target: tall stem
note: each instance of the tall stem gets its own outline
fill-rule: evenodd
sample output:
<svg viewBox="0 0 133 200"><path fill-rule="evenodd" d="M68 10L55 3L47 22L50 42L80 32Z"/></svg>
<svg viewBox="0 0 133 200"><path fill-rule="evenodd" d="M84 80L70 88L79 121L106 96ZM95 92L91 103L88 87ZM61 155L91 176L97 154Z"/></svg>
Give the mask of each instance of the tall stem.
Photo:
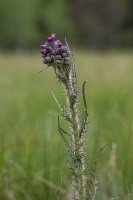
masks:
<svg viewBox="0 0 133 200"><path fill-rule="evenodd" d="M72 185L74 196L73 200L90 200L95 199L97 186L98 181L97 181L96 177L97 163L99 158L100 152L98 155L95 163L94 164L94 169L90 175L91 177L87 179L86 170L86 165L85 161L86 155L84 151L84 133L86 132L88 123L88 113L85 95L85 86L86 80L84 83L82 89L82 93L84 105L84 114L81 119L79 116L78 102L79 90L78 92L76 73L75 66L74 57L71 53L67 41L65 46L58 40L55 41L55 34L53 34L49 37L48 37L46 42L41 45L41 49L40 51L43 58L43 62L48 67L52 66L54 70L55 74L59 81L62 85L65 91L65 95L67 104L67 108L64 108L57 99L52 89L53 98L54 97L60 109L62 117L69 123L70 128L69 132L65 131L60 125L59 115L58 118L58 130L61 135L65 145L67 147L69 155L69 162L71 166L72 174ZM101 152L102 148L100 151Z"/></svg>
<svg viewBox="0 0 133 200"><path fill-rule="evenodd" d="M85 200L87 195L86 192L86 172L85 155L83 147L83 137L80 137L81 124L79 119L78 100L78 93L77 82L76 77L75 66L71 66L69 73L69 76L67 80L67 85L65 81L65 83L64 87L66 95L67 106L68 106L70 122L69 122L71 133L71 146L73 153L72 163L71 164L73 169L72 180L72 186L74 190L74 199L77 200Z"/></svg>

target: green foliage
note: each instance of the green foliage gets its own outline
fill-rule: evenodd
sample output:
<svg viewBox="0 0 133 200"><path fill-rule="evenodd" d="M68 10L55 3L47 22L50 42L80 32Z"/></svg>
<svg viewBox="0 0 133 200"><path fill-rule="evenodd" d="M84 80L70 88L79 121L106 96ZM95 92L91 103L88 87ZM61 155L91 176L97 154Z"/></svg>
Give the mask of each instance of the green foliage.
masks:
<svg viewBox="0 0 133 200"><path fill-rule="evenodd" d="M59 112L50 91L50 83L52 84L56 93L63 105L64 98L61 94L61 89L55 83L55 79L53 75L53 71L49 68L43 72L38 74L41 69L36 67L40 61L40 55L33 54L33 55L18 56L14 55L0 55L0 64L1 68L0 81L1 101L0 118L0 200L9 199L30 200L43 199L52 200L57 199L54 191L45 180L45 179L64 189L69 189L69 181L67 175L67 163L63 155L63 146L62 141L58 132L57 121L57 115ZM132 155L133 149L133 127L132 123L133 115L133 105L132 107L133 97L132 89L133 81L132 77L133 71L133 65L132 52L119 53L115 52L101 54L83 53L76 52L76 57L77 73L80 86L86 78L87 80L86 87L87 101L88 107L90 118L89 130L87 132L86 149L89 153L87 159L88 164L93 163L101 147L108 143L101 155L97 172L99 183L99 188L97 196L97 200L105 199L118 198L124 200L130 199L133 192L133 159ZM62 199L65 199L65 193L61 193Z"/></svg>
<svg viewBox="0 0 133 200"><path fill-rule="evenodd" d="M0 25L1 23L0 39L1 49L24 49L28 49L36 45L39 46L41 42L38 38L39 38L43 35L42 41L45 37L49 33L54 32L58 33L59 37L62 33L65 36L67 32L72 32L70 31L66 31L68 26L69 27L70 27L71 21L69 20L68 13L68 5L66 1L60 1L62 0L56 1L47 1L49 2L38 0L40 1L30 0L25 0L23 1L19 0L7 1L1 0L0 3Z"/></svg>
<svg viewBox="0 0 133 200"><path fill-rule="evenodd" d="M68 5L67 1L58 0L55 0L51 1L47 2L49 3L45 3L45 13L44 11L44 7L41 8L43 20L46 25L48 31L47 31L50 35L50 33L54 33L56 30L57 35L63 33L61 34L66 34L67 30L67 27L71 26L69 25L70 21L68 17L67 18L68 10Z"/></svg>
<svg viewBox="0 0 133 200"><path fill-rule="evenodd" d="M7 1L2 0L0 3L0 8L1 12L0 21L1 25L0 40L1 46L3 46L3 48L10 48L23 49L28 48L31 42L33 43L37 36L38 38L36 27L35 20L36 22L37 13L35 12L36 6L36 2L31 0L23 1L19 0Z"/></svg>
<svg viewBox="0 0 133 200"><path fill-rule="evenodd" d="M88 1L82 0L77 1L57 0L50 0L52 1L44 0L6 0L8 1L2 0L0 2L0 49L12 50L17 49L15 50L35 49L39 46L46 36L52 33L56 32L59 37L64 39L65 36L76 45L85 46L91 48L116 47L133 47L133 29L132 0L95 1L89 0Z"/></svg>

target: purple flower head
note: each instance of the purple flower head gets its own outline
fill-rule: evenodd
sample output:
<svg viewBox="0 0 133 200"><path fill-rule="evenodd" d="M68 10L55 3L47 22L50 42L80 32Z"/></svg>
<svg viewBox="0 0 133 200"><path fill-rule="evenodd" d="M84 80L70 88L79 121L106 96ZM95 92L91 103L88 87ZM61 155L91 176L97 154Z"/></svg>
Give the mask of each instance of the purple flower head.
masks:
<svg viewBox="0 0 133 200"><path fill-rule="evenodd" d="M57 55L56 58L57 60L61 60L61 55Z"/></svg>
<svg viewBox="0 0 133 200"><path fill-rule="evenodd" d="M57 55L59 52L59 55L62 51L62 49L61 48L57 48L56 51Z"/></svg>
<svg viewBox="0 0 133 200"><path fill-rule="evenodd" d="M66 46L62 46L61 49L62 47L62 51L66 53L68 51L68 47Z"/></svg>
<svg viewBox="0 0 133 200"><path fill-rule="evenodd" d="M47 40L48 42L52 42L53 39L50 37L48 37Z"/></svg>
<svg viewBox="0 0 133 200"><path fill-rule="evenodd" d="M51 56L51 61L54 61L54 57L55 58L52 54Z"/></svg>
<svg viewBox="0 0 133 200"><path fill-rule="evenodd" d="M54 45L55 49L59 47L57 40L56 42L55 40Z"/></svg>
<svg viewBox="0 0 133 200"><path fill-rule="evenodd" d="M70 65L70 61L65 61L65 64L69 66Z"/></svg>
<svg viewBox="0 0 133 200"><path fill-rule="evenodd" d="M56 40L56 42L55 43L57 47L61 47L62 46L62 42L59 41L61 40Z"/></svg>
<svg viewBox="0 0 133 200"><path fill-rule="evenodd" d="M43 50L41 48L40 53L44 54L43 53Z"/></svg>
<svg viewBox="0 0 133 200"><path fill-rule="evenodd" d="M43 62L44 64L48 64L47 63L45 59L44 57Z"/></svg>
<svg viewBox="0 0 133 200"><path fill-rule="evenodd" d="M51 36L51 40L52 38L54 41L55 37L55 34L52 34Z"/></svg>
<svg viewBox="0 0 133 200"><path fill-rule="evenodd" d="M47 38L48 43L49 42L53 42L55 38L55 34L52 34L51 36Z"/></svg>
<svg viewBox="0 0 133 200"><path fill-rule="evenodd" d="M62 63L61 60L56 60L57 65L58 64L61 64Z"/></svg>
<svg viewBox="0 0 133 200"><path fill-rule="evenodd" d="M46 52L46 50L45 49L41 49L40 52L41 54L45 54Z"/></svg>
<svg viewBox="0 0 133 200"><path fill-rule="evenodd" d="M67 57L67 54L66 53L62 53L62 57Z"/></svg>
<svg viewBox="0 0 133 200"><path fill-rule="evenodd" d="M62 67L66 67L70 66L70 62L68 58L70 54L69 49L67 45L63 45L61 41L59 40L55 40L55 34L50 34L52 35L48 37L46 42L41 45L40 48L41 48L40 52L42 56L44 59L43 58L43 63L47 65L47 66L51 66L55 67L58 66Z"/></svg>
<svg viewBox="0 0 133 200"><path fill-rule="evenodd" d="M45 47L45 45L43 43L41 46L40 44L40 48L44 49Z"/></svg>
<svg viewBox="0 0 133 200"><path fill-rule="evenodd" d="M51 55L51 53L47 53L47 56L50 57Z"/></svg>
<svg viewBox="0 0 133 200"><path fill-rule="evenodd" d="M62 47L62 43L60 42L58 43L59 47Z"/></svg>
<svg viewBox="0 0 133 200"><path fill-rule="evenodd" d="M48 49L51 47L47 46L45 48L46 50L50 50Z"/></svg>
<svg viewBox="0 0 133 200"><path fill-rule="evenodd" d="M45 49L48 51L52 51L52 48L50 46L46 46Z"/></svg>
<svg viewBox="0 0 133 200"><path fill-rule="evenodd" d="M51 58L47 56L48 57L45 57L46 64L47 62L48 64L51 60Z"/></svg>
<svg viewBox="0 0 133 200"><path fill-rule="evenodd" d="M52 50L51 54L54 55L56 54L56 51L54 50Z"/></svg>
<svg viewBox="0 0 133 200"><path fill-rule="evenodd" d="M66 52L68 56L70 55L70 51L68 51Z"/></svg>

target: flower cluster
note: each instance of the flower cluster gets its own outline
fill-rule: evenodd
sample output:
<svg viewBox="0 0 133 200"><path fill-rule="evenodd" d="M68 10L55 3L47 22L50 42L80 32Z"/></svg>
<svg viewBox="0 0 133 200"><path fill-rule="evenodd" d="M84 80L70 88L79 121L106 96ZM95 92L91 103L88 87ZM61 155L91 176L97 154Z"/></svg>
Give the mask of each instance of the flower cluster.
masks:
<svg viewBox="0 0 133 200"><path fill-rule="evenodd" d="M70 64L70 62L68 58L70 54L69 49L67 45L63 46L62 44L63 43L59 41L61 40L55 40L55 34L53 34L49 37L48 37L46 42L40 46L41 48L40 52L43 58L43 63L48 65L49 66L59 66L57 67L63 66L61 67L65 66L69 66Z"/></svg>

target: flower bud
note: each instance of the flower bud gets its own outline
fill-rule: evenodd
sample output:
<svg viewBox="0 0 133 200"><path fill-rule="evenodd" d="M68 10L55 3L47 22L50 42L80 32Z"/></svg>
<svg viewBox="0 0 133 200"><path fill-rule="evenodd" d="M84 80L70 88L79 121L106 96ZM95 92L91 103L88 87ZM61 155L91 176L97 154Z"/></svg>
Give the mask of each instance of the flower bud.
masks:
<svg viewBox="0 0 133 200"><path fill-rule="evenodd" d="M51 37L51 38L53 42L55 38L55 34L52 34Z"/></svg>
<svg viewBox="0 0 133 200"><path fill-rule="evenodd" d="M43 63L46 64L47 64L47 62L44 58L43 60Z"/></svg>
<svg viewBox="0 0 133 200"><path fill-rule="evenodd" d="M47 38L47 41L50 42L54 41L55 37L55 35L53 33L51 36Z"/></svg>
<svg viewBox="0 0 133 200"><path fill-rule="evenodd" d="M65 65L69 65L68 66L70 65L70 61L65 61Z"/></svg>
<svg viewBox="0 0 133 200"><path fill-rule="evenodd" d="M41 49L40 52L41 54L45 54L46 52L46 50L45 49Z"/></svg>
<svg viewBox="0 0 133 200"><path fill-rule="evenodd" d="M41 54L41 55L44 59L46 56L47 55Z"/></svg>
<svg viewBox="0 0 133 200"><path fill-rule="evenodd" d="M65 46L63 46L61 47L62 51L66 53L68 50L69 49Z"/></svg>
<svg viewBox="0 0 133 200"><path fill-rule="evenodd" d="M52 50L51 54L54 55L56 54L56 51L54 50Z"/></svg>
<svg viewBox="0 0 133 200"><path fill-rule="evenodd" d="M57 48L59 47L58 42L56 40L54 43L54 47Z"/></svg>
<svg viewBox="0 0 133 200"><path fill-rule="evenodd" d="M52 52L52 48L50 46L46 46L45 49L50 52L51 50Z"/></svg>
<svg viewBox="0 0 133 200"><path fill-rule="evenodd" d="M51 42L52 40L51 36L50 38L49 36L47 39L48 42Z"/></svg>
<svg viewBox="0 0 133 200"><path fill-rule="evenodd" d="M50 58L51 58L51 61L54 61L54 57L55 58L52 54Z"/></svg>
<svg viewBox="0 0 133 200"><path fill-rule="evenodd" d="M49 53L47 53L47 57L50 57L52 55Z"/></svg>
<svg viewBox="0 0 133 200"><path fill-rule="evenodd" d="M63 51L62 50L61 48L57 48L56 51L57 54L59 54Z"/></svg>
<svg viewBox="0 0 133 200"><path fill-rule="evenodd" d="M41 47L39 48L45 49L46 45L45 44L43 44L39 46Z"/></svg>
<svg viewBox="0 0 133 200"><path fill-rule="evenodd" d="M64 61L70 61L66 58L64 58Z"/></svg>
<svg viewBox="0 0 133 200"><path fill-rule="evenodd" d="M47 56L46 58L45 56L45 60L47 64L48 63L51 62L51 58Z"/></svg>
<svg viewBox="0 0 133 200"><path fill-rule="evenodd" d="M68 51L66 53L68 57L70 55L70 51Z"/></svg>
<svg viewBox="0 0 133 200"><path fill-rule="evenodd" d="M67 54L66 53L62 53L62 57L67 57Z"/></svg>
<svg viewBox="0 0 133 200"><path fill-rule="evenodd" d="M62 63L61 60L56 60L57 65L58 64L61 64Z"/></svg>
<svg viewBox="0 0 133 200"><path fill-rule="evenodd" d="M58 42L58 46L61 47L62 47L62 43L60 42Z"/></svg>
<svg viewBox="0 0 133 200"><path fill-rule="evenodd" d="M56 58L57 60L61 60L61 55L57 55Z"/></svg>

